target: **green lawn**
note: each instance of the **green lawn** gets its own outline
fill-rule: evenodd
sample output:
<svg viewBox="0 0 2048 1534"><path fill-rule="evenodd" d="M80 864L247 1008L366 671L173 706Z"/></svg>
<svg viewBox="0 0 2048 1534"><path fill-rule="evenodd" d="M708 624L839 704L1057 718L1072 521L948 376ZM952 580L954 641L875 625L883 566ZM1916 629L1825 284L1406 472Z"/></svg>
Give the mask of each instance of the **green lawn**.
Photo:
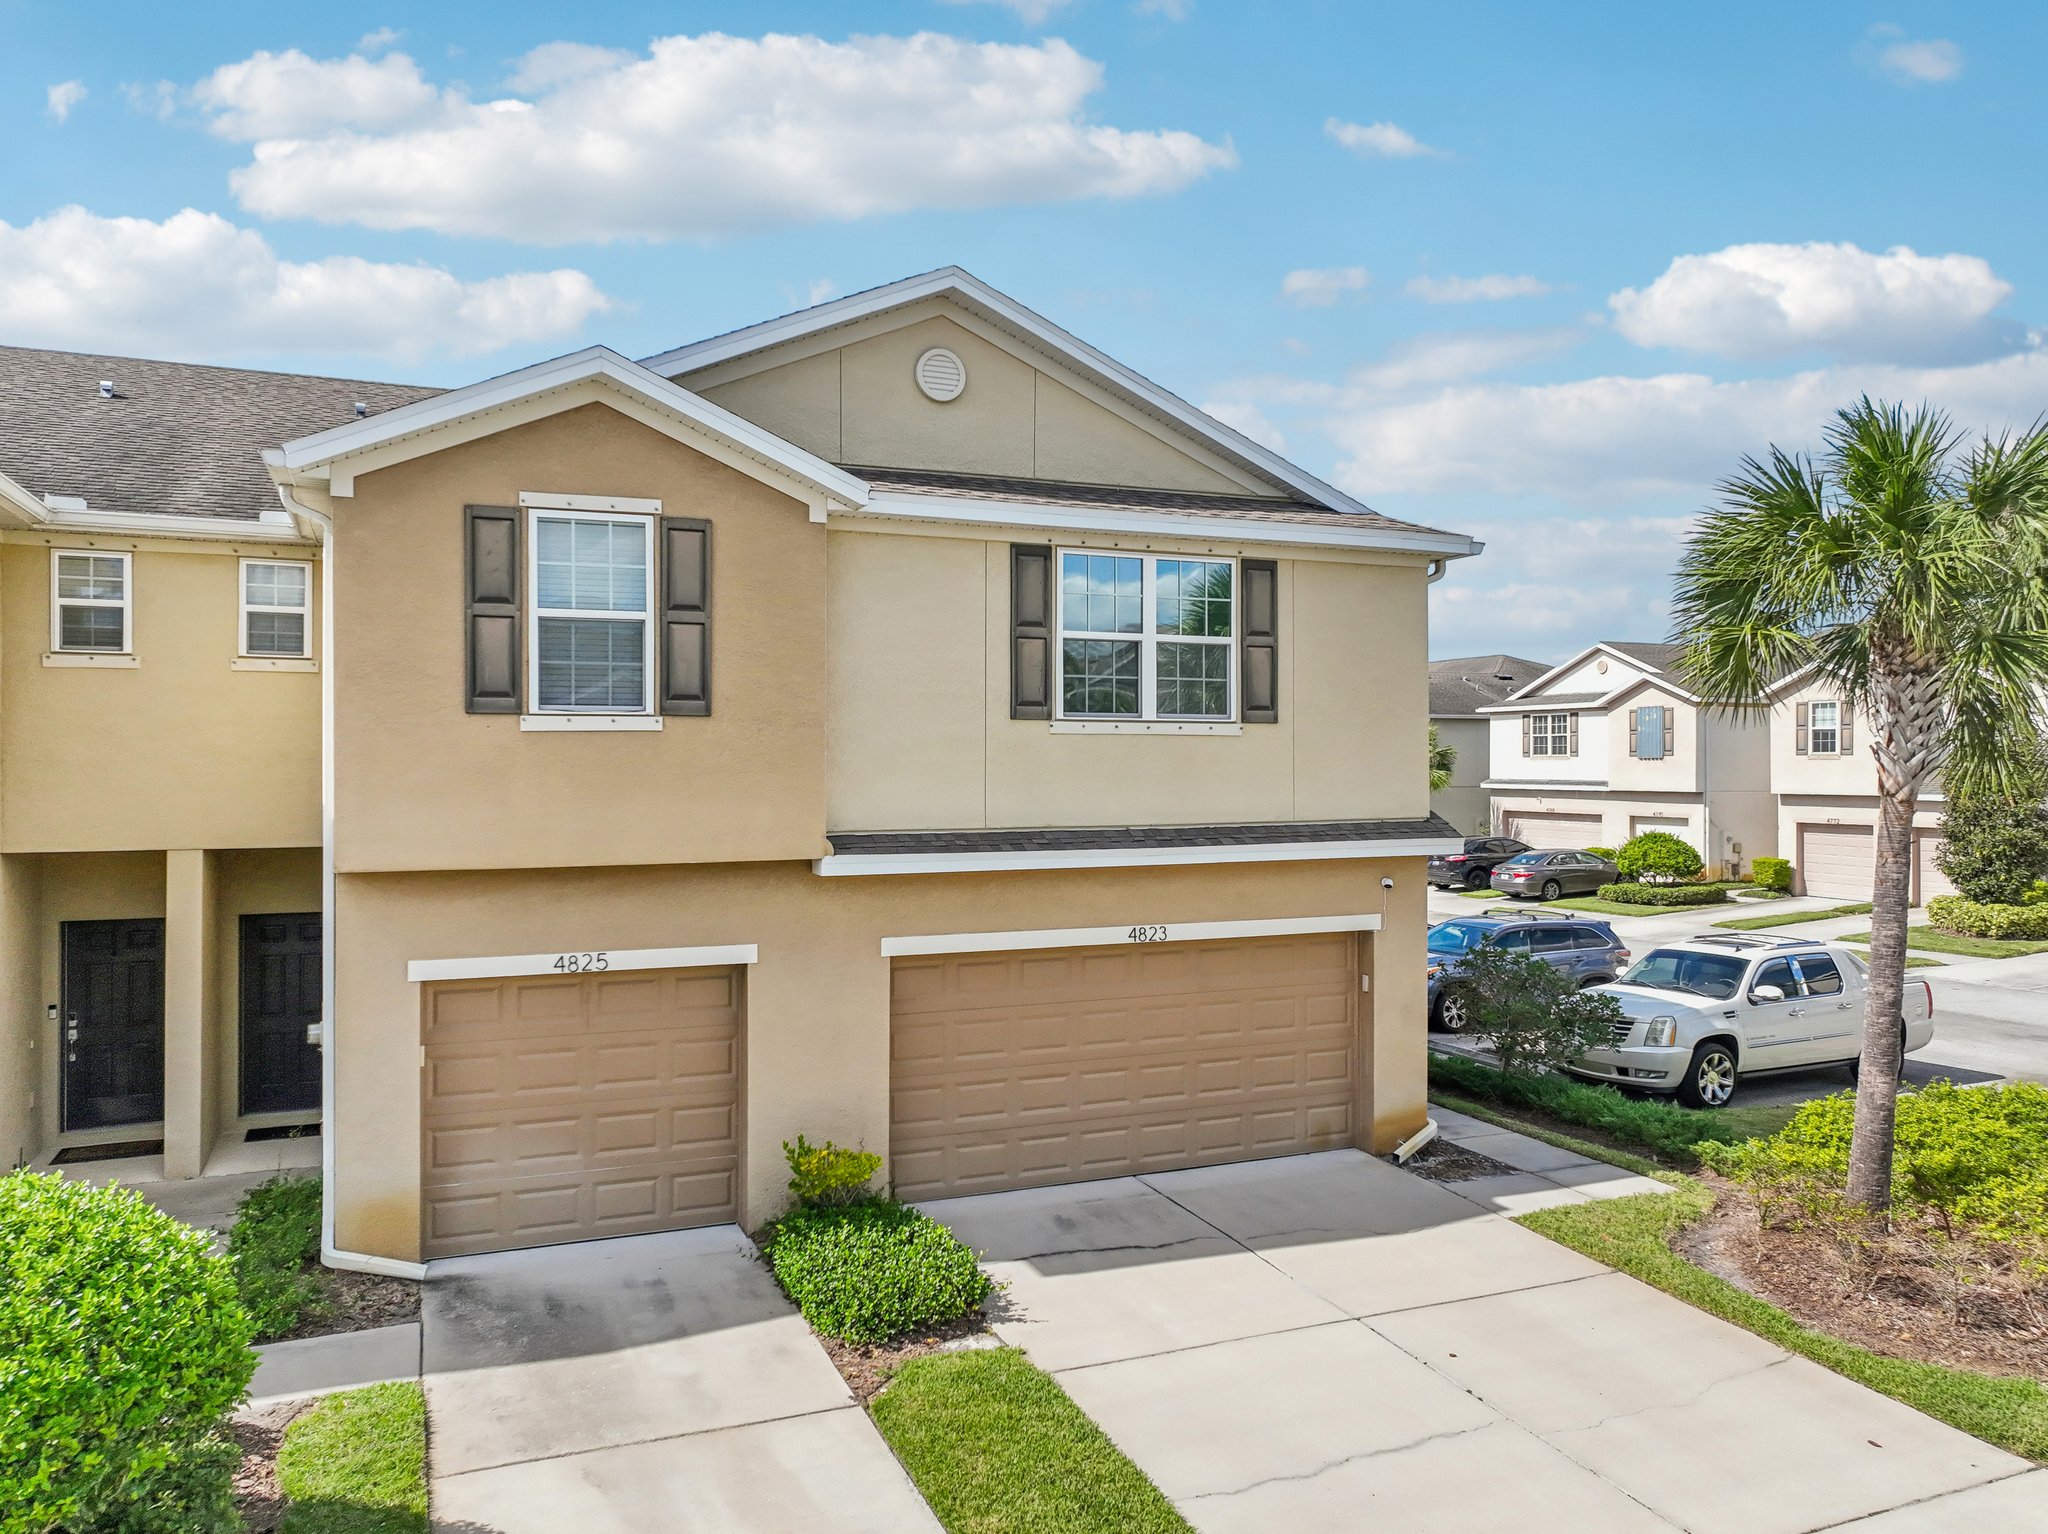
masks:
<svg viewBox="0 0 2048 1534"><path fill-rule="evenodd" d="M1725 919L1712 924L1717 928L1739 930L1751 930L1793 925L1839 917L1870 913L1872 904L1865 902L1848 904L1828 909L1807 911L1781 915L1769 914L1760 916Z"/></svg>
<svg viewBox="0 0 2048 1534"><path fill-rule="evenodd" d="M288 1501L280 1534L427 1534L426 1423L423 1390L415 1381L374 1385L328 1396L289 1426L279 1454L279 1484Z"/></svg>
<svg viewBox="0 0 2048 1534"><path fill-rule="evenodd" d="M1690 1263L1669 1249L1670 1235L1703 1216L1712 1204L1712 1192L1696 1180L1682 1179L1676 1193L1597 1201L1522 1215L1518 1223L1637 1278L1794 1352L2008 1451L2038 1461L2048 1461L2048 1389L2032 1380L1989 1376L1935 1365L1886 1358L1803 1326L1785 1312Z"/></svg>
<svg viewBox="0 0 2048 1534"><path fill-rule="evenodd" d="M1690 911L1707 910L1733 903L1728 897L1702 905L1680 906L1666 906L1627 904L1605 900L1594 896L1568 897L1544 903L1544 908L1561 908L1613 916L1646 916L1667 915Z"/></svg>
<svg viewBox="0 0 2048 1534"><path fill-rule="evenodd" d="M870 1407L876 1424L949 1534L1189 1534L1191 1528L1153 1485L1051 1379L1012 1348L928 1356L906 1364Z"/></svg>
<svg viewBox="0 0 2048 1534"><path fill-rule="evenodd" d="M2030 941L1983 938L1946 933L1925 925L1915 925L1908 928L1907 948L1973 958L2008 958L2048 952L2048 941ZM1838 941L1868 944L1871 935L1867 932L1845 936ZM1914 961L1909 958L1909 964L1939 961Z"/></svg>

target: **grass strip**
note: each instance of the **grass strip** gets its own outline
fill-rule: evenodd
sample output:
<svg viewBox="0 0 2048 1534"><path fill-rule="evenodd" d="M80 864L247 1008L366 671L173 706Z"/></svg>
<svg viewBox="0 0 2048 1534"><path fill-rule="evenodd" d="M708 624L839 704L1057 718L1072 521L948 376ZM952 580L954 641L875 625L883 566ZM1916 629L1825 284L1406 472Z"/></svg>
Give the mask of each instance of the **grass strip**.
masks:
<svg viewBox="0 0 2048 1534"><path fill-rule="evenodd" d="M1770 914L1721 920L1712 924L1716 928L1739 930L1754 930L1793 925L1840 917L1870 913L1874 907L1867 902L1840 905L1833 908L1798 912L1780 915Z"/></svg>
<svg viewBox="0 0 2048 1534"><path fill-rule="evenodd" d="M1982 938L1945 932L1926 925L1915 925L1908 928L1907 948L1973 958L2008 958L2048 952L2048 941ZM1867 944L1871 934L1865 932L1841 937L1838 941Z"/></svg>
<svg viewBox="0 0 2048 1534"><path fill-rule="evenodd" d="M1520 1217L1518 1223L1849 1378L2012 1453L2037 1461L2048 1461L2048 1390L2033 1380L1990 1376L1933 1364L1887 1358L1803 1326L1788 1313L1681 1258L1668 1244L1675 1233L1703 1217L1713 1205L1712 1191L1688 1177L1670 1194L1627 1197L1538 1211Z"/></svg>
<svg viewBox="0 0 2048 1534"><path fill-rule="evenodd" d="M1190 1526L1151 1482L1071 1400L1056 1382L1013 1348L999 1348L930 1356L908 1362L870 1406L875 1423L949 1534L1191 1534Z"/></svg>
<svg viewBox="0 0 2048 1534"><path fill-rule="evenodd" d="M288 1427L279 1453L278 1478L287 1503L280 1534L424 1534L427 1529L426 1424L423 1390L417 1382L393 1382L329 1395Z"/></svg>

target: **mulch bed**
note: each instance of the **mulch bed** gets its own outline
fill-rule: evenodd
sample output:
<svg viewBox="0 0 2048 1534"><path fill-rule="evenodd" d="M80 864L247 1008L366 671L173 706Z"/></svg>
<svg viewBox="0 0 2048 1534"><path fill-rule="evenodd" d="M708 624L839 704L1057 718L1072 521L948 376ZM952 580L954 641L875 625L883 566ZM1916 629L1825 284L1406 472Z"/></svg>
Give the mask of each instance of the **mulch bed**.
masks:
<svg viewBox="0 0 2048 1534"><path fill-rule="evenodd" d="M1673 1239L1674 1250L1682 1257L1786 1311L1804 1325L1888 1357L1936 1364L1988 1374L2048 1379L2048 1325L2004 1285L1974 1284L1965 1294L1958 1313L1952 1312L1945 1280L1926 1266L1899 1259L1879 1264L1874 1277L1858 1277L1839 1248L1817 1232L1759 1228L1753 1212L1725 1191L1711 1214Z"/></svg>
<svg viewBox="0 0 2048 1534"><path fill-rule="evenodd" d="M998 1346L982 1315L975 1314L879 1344L855 1345L813 1333L862 1406L879 1394L903 1365L920 1357L972 1348Z"/></svg>
<svg viewBox="0 0 2048 1534"><path fill-rule="evenodd" d="M229 1437L242 1449L244 1457L234 1479L235 1500L246 1534L274 1534L280 1525L287 1504L277 1480L277 1458L287 1426L315 1403L309 1400L298 1400L239 1415L229 1425Z"/></svg>
<svg viewBox="0 0 2048 1534"><path fill-rule="evenodd" d="M418 1320L420 1313L420 1284L413 1280L345 1270L319 1268L324 1302L300 1318L299 1323L283 1336L266 1340L282 1341L364 1330Z"/></svg>
<svg viewBox="0 0 2048 1534"><path fill-rule="evenodd" d="M1428 1180L1454 1182L1494 1176L1513 1175L1517 1169L1483 1154L1471 1151L1439 1137L1425 1146L1405 1163L1395 1163Z"/></svg>

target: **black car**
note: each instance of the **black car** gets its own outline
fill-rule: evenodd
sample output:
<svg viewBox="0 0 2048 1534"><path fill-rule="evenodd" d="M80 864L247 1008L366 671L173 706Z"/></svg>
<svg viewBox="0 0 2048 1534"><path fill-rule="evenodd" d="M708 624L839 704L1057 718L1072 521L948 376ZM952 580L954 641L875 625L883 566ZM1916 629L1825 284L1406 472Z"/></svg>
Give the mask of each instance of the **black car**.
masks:
<svg viewBox="0 0 2048 1534"><path fill-rule="evenodd" d="M1568 850L1528 851L1518 854L1497 866L1489 877L1493 889L1512 896L1536 896L1547 901L1564 895L1592 893L1604 885L1619 882L1619 868L1610 860L1589 852Z"/></svg>
<svg viewBox="0 0 2048 1534"><path fill-rule="evenodd" d="M1431 885L1443 888L1485 889L1492 869L1509 858L1528 850L1527 844L1509 837L1471 837L1464 840L1463 851L1455 854L1432 856L1427 863L1427 879Z"/></svg>

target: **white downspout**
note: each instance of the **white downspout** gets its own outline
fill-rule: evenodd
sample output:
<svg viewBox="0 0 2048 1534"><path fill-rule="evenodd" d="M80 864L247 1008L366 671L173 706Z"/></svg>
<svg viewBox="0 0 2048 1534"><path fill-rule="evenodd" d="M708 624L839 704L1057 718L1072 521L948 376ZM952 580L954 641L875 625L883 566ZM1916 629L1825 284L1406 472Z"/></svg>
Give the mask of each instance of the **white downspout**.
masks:
<svg viewBox="0 0 2048 1534"><path fill-rule="evenodd" d="M317 528L323 552L320 564L320 606L322 890L321 1076L322 1092L322 1179L321 1260L325 1266L409 1279L425 1278L425 1265L340 1249L334 1242L335 1180L335 1097L336 925L334 720L335 716L334 581L335 546L333 518L301 502L287 485L277 489L287 511L305 518Z"/></svg>

